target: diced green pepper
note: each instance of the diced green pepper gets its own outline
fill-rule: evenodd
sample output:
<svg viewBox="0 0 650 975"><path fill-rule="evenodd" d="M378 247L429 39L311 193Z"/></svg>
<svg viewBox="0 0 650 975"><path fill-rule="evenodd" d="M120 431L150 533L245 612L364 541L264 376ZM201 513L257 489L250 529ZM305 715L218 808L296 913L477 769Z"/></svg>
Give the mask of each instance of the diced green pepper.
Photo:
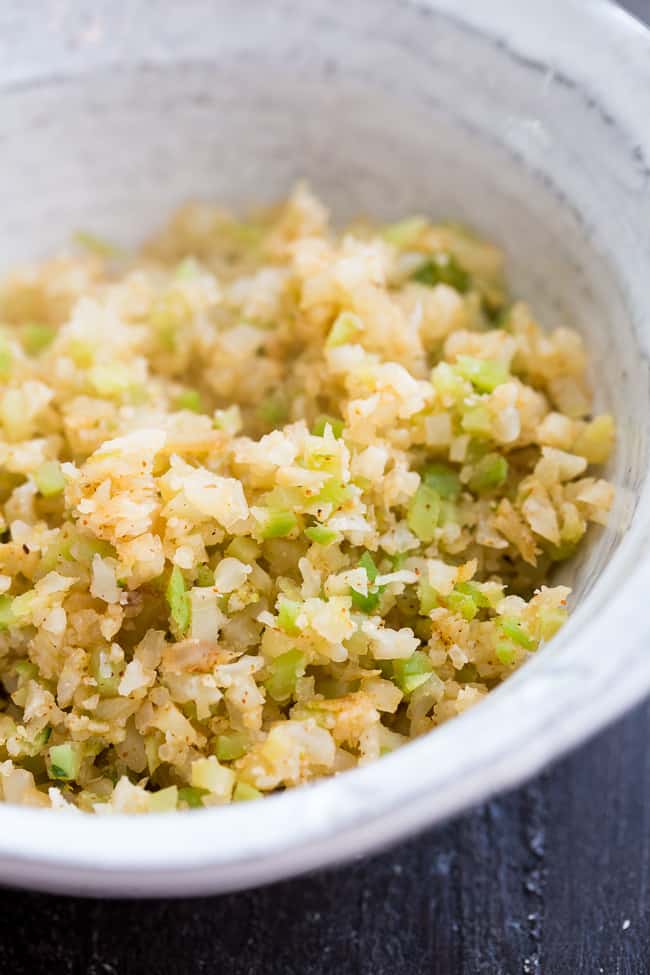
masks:
<svg viewBox="0 0 650 975"><path fill-rule="evenodd" d="M586 458L589 463L596 464L605 463L609 457L614 443L615 433L615 424L611 415L605 414L594 417L590 422L585 424L575 440L572 448L572 452Z"/></svg>
<svg viewBox="0 0 650 975"><path fill-rule="evenodd" d="M575 541L563 541L558 545L554 545L551 543L545 546L546 553L553 562L557 562L566 560L573 556L576 550L577 544Z"/></svg>
<svg viewBox="0 0 650 975"><path fill-rule="evenodd" d="M57 779L68 781L74 780L78 774L80 762L78 753L74 745L66 743L49 747L50 773L50 777Z"/></svg>
<svg viewBox="0 0 650 975"><path fill-rule="evenodd" d="M407 516L407 525L420 541L428 543L434 540L440 512L440 495L426 483L421 483L410 503Z"/></svg>
<svg viewBox="0 0 650 975"><path fill-rule="evenodd" d="M323 525L317 525L305 529L305 536L311 541L317 544L325 546L329 545L336 541L340 537L338 532Z"/></svg>
<svg viewBox="0 0 650 975"><path fill-rule="evenodd" d="M378 606L384 587L379 587L375 590L369 590L366 596L350 587L350 594L353 608L357 610L368 614L373 612Z"/></svg>
<svg viewBox="0 0 650 975"><path fill-rule="evenodd" d="M508 381L510 375L506 366L498 360L485 360L461 355L457 359L455 367L458 373L465 379L471 382L478 391L485 393L490 393L498 386Z"/></svg>
<svg viewBox="0 0 650 975"><path fill-rule="evenodd" d="M479 460L475 466L469 481L470 490L479 494L493 490L502 486L508 478L508 465L506 459L499 454L489 453Z"/></svg>
<svg viewBox="0 0 650 975"><path fill-rule="evenodd" d="M4 335L0 335L0 378L5 379L10 375L12 369L13 359L13 355L9 344Z"/></svg>
<svg viewBox="0 0 650 975"><path fill-rule="evenodd" d="M306 458L306 465L308 469L320 471L331 474L335 480L340 471L341 462L337 451L325 446L324 442L322 448L311 449Z"/></svg>
<svg viewBox="0 0 650 975"><path fill-rule="evenodd" d="M93 349L89 342L79 339L70 339L67 344L67 351L69 356L77 367L81 369L86 369L91 366L94 359Z"/></svg>
<svg viewBox="0 0 650 975"><path fill-rule="evenodd" d="M188 257L179 262L175 269L174 275L177 280L191 280L197 278L199 271L199 266L193 257Z"/></svg>
<svg viewBox="0 0 650 975"><path fill-rule="evenodd" d="M27 684L28 681L36 678L38 674L38 668L30 660L24 659L17 662L14 669L19 678L19 684L21 687Z"/></svg>
<svg viewBox="0 0 650 975"><path fill-rule="evenodd" d="M526 630L520 621L512 617L502 617L499 622L501 628L503 632L508 638L527 650L531 651L536 649L537 643Z"/></svg>
<svg viewBox="0 0 650 975"><path fill-rule="evenodd" d="M383 239L400 249L406 249L416 243L423 231L427 226L427 222L423 217L415 216L385 226L380 233Z"/></svg>
<svg viewBox="0 0 650 975"><path fill-rule="evenodd" d="M87 536L79 535L71 540L70 544L62 554L67 559L73 555L76 560L85 563L91 563L95 554L99 554L103 557L114 557L116 552L112 545L102 540Z"/></svg>
<svg viewBox="0 0 650 975"><path fill-rule="evenodd" d="M292 533L296 528L298 524L296 515L291 511L277 511L269 511L268 518L261 531L262 538L267 539L286 537Z"/></svg>
<svg viewBox="0 0 650 975"><path fill-rule="evenodd" d="M415 651L409 659L393 660L393 666L394 680L405 695L408 695L428 680L434 669L430 659L424 651Z"/></svg>
<svg viewBox="0 0 650 975"><path fill-rule="evenodd" d="M148 794L148 807L150 812L161 813L175 811L178 803L179 793L177 786L173 785Z"/></svg>
<svg viewBox="0 0 650 975"><path fill-rule="evenodd" d="M282 597L279 602L278 607L278 624L282 630L290 635L297 635L299 631L296 621L300 613L302 604L299 602Z"/></svg>
<svg viewBox="0 0 650 975"><path fill-rule="evenodd" d="M388 556L392 567L393 571L399 571L404 565L408 557L408 553L404 552L398 552Z"/></svg>
<svg viewBox="0 0 650 975"><path fill-rule="evenodd" d="M5 391L0 401L0 418L7 434L9 439L15 441L23 439L28 435L30 424L26 418L27 408L25 389L11 388Z"/></svg>
<svg viewBox="0 0 650 975"><path fill-rule="evenodd" d="M476 666L471 663L467 663L456 673L455 678L456 681L464 683L469 683L476 682L478 678L478 674Z"/></svg>
<svg viewBox="0 0 650 975"><path fill-rule="evenodd" d="M326 341L326 347L331 348L355 341L357 335L365 329L362 321L357 315L350 312L345 311L340 313L332 326Z"/></svg>
<svg viewBox="0 0 650 975"><path fill-rule="evenodd" d="M228 735L224 734L217 736L216 748L215 750L217 758L221 761L230 761L235 760L243 756L246 752L250 743L248 736L243 733L233 733Z"/></svg>
<svg viewBox="0 0 650 975"><path fill-rule="evenodd" d="M315 436L324 436L326 426L329 425L335 438L340 439L344 429L344 422L340 419L324 414L317 417L312 428L312 434Z"/></svg>
<svg viewBox="0 0 650 975"><path fill-rule="evenodd" d="M233 794L233 801L247 801L262 798L264 794L254 787L242 781L237 781Z"/></svg>
<svg viewBox="0 0 650 975"><path fill-rule="evenodd" d="M179 567L175 565L170 576L166 591L166 597L170 611L170 616L178 635L184 635L189 628L191 612L190 602L186 590L184 578Z"/></svg>
<svg viewBox="0 0 650 975"><path fill-rule="evenodd" d="M179 410L187 410L197 413L201 413L203 409L200 393L194 389L187 389L180 393L176 398L174 402L174 409Z"/></svg>
<svg viewBox="0 0 650 975"><path fill-rule="evenodd" d="M461 615L465 620L470 621L478 614L478 607L471 595L455 590L447 596L447 606L453 612Z"/></svg>
<svg viewBox="0 0 650 975"><path fill-rule="evenodd" d="M493 327L503 329L507 331L511 325L511 321L512 305L506 305L493 312L488 308L488 313L491 318L491 323Z"/></svg>
<svg viewBox="0 0 650 975"><path fill-rule="evenodd" d="M24 625L29 619L32 609L35 597L35 590L29 590L16 597L12 601L11 611L14 618L14 622L19 625Z"/></svg>
<svg viewBox="0 0 650 975"><path fill-rule="evenodd" d="M439 525L444 526L450 524L458 524L459 512L456 503L453 501L441 499L440 504L440 512L438 521Z"/></svg>
<svg viewBox="0 0 650 975"><path fill-rule="evenodd" d="M0 596L0 630L6 629L10 626L15 624L16 620L13 611L13 598L5 593Z"/></svg>
<svg viewBox="0 0 650 975"><path fill-rule="evenodd" d="M22 340L25 350L29 355L36 356L46 349L52 342L56 335L56 330L52 325L37 323L30 323L25 326L22 332Z"/></svg>
<svg viewBox="0 0 650 975"><path fill-rule="evenodd" d="M325 484L314 501L320 504L330 503L336 508L341 507L353 497L353 489L351 485L343 483L335 477L331 477Z"/></svg>
<svg viewBox="0 0 650 975"><path fill-rule="evenodd" d="M29 750L29 754L34 757L40 754L52 735L52 729L50 726L46 726L39 731L33 738Z"/></svg>
<svg viewBox="0 0 650 975"><path fill-rule="evenodd" d="M305 674L305 657L298 649L292 649L273 659L268 665L270 675L264 683L267 692L274 701L282 703L290 699L295 689L297 678Z"/></svg>
<svg viewBox="0 0 650 975"><path fill-rule="evenodd" d="M74 233L74 240L81 246L92 253L104 258L114 258L121 255L123 252L119 246L104 238L86 231L81 230Z"/></svg>
<svg viewBox="0 0 650 975"><path fill-rule="evenodd" d="M357 610L366 613L372 613L377 607L385 587L381 586L373 590L369 590L366 596L351 588L350 593L353 607ZM370 552L365 551L359 560L359 567L365 570L369 582L372 586L379 573L379 572Z"/></svg>
<svg viewBox="0 0 650 975"><path fill-rule="evenodd" d="M259 415L264 422L270 426L277 427L282 425L287 421L289 413L289 408L285 398L277 394L266 397L260 404L258 409Z"/></svg>
<svg viewBox="0 0 650 975"><path fill-rule="evenodd" d="M183 294L178 290L171 290L158 296L152 304L149 315L149 322L157 334L161 346L169 353L176 351L181 333L181 327L191 319L193 313L191 307Z"/></svg>
<svg viewBox="0 0 650 975"><path fill-rule="evenodd" d="M490 438L492 431L492 421L487 408L483 403L477 403L465 409L461 418L461 425L464 431L472 436L480 438Z"/></svg>
<svg viewBox="0 0 650 975"><path fill-rule="evenodd" d="M370 553L367 551L364 552L359 560L359 567L364 568L370 584L374 583L379 572Z"/></svg>
<svg viewBox="0 0 650 975"><path fill-rule="evenodd" d="M421 578L417 586L420 605L420 614L426 616L439 605L437 592L429 582Z"/></svg>
<svg viewBox="0 0 650 975"><path fill-rule="evenodd" d="M411 276L412 280L428 286L434 286L441 283L449 286L461 293L468 292L471 281L470 276L450 254L439 253L433 256L422 264Z"/></svg>
<svg viewBox="0 0 650 975"><path fill-rule="evenodd" d="M203 564L198 567L197 573L196 584L199 587L210 587L214 585L214 571L208 564Z"/></svg>
<svg viewBox="0 0 650 975"><path fill-rule="evenodd" d="M457 374L449 363L445 362L440 362L432 368L430 379L432 385L438 394L445 400L449 400L460 403L468 393L467 383Z"/></svg>
<svg viewBox="0 0 650 975"><path fill-rule="evenodd" d="M219 230L219 234L226 240L231 239L238 247L253 250L260 246L267 231L264 225L255 223L230 219L227 223L222 224Z"/></svg>
<svg viewBox="0 0 650 975"><path fill-rule="evenodd" d="M145 736L144 741L144 747L149 775L153 775L157 769L161 764L161 760L159 754L159 750L161 743L159 731Z"/></svg>
<svg viewBox="0 0 650 975"><path fill-rule="evenodd" d="M422 477L424 483L435 490L441 499L450 500L456 500L461 492L461 483L458 473L447 464L435 462L427 465L423 472Z"/></svg>
<svg viewBox="0 0 650 975"><path fill-rule="evenodd" d="M199 808L203 806L202 798L208 794L208 790L196 787L188 786L178 789L178 800L186 803L191 808Z"/></svg>
<svg viewBox="0 0 650 975"><path fill-rule="evenodd" d="M132 385L132 377L127 366L118 362L111 363L98 363L89 370L88 377L93 389L101 396L116 396L125 393Z"/></svg>
<svg viewBox="0 0 650 975"><path fill-rule="evenodd" d="M502 640L497 642L495 650L498 659L503 665L510 666L515 662L517 655L517 650L514 644L510 641L506 641Z"/></svg>
<svg viewBox="0 0 650 975"><path fill-rule="evenodd" d="M262 553L259 545L254 539L243 536L237 536L231 541L226 550L227 554L247 564L252 563Z"/></svg>
<svg viewBox="0 0 650 975"><path fill-rule="evenodd" d="M550 640L559 630L564 624L568 617L567 610L561 607L547 607L540 610L538 616L538 622L540 638L545 641Z"/></svg>
<svg viewBox="0 0 650 975"><path fill-rule="evenodd" d="M34 478L37 487L40 493L45 497L50 497L62 493L65 487L65 480L60 463L55 460L50 460L42 463L35 473Z"/></svg>
<svg viewBox="0 0 650 975"><path fill-rule="evenodd" d="M458 583L455 588L459 592L471 597L471 598L478 608L490 608L492 604L485 594L475 583L469 582L462 583Z"/></svg>

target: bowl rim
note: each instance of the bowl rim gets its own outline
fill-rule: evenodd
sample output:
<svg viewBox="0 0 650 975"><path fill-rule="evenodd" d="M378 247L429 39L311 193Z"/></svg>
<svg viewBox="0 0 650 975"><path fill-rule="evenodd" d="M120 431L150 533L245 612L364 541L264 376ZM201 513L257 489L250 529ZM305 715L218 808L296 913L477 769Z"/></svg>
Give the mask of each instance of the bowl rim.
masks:
<svg viewBox="0 0 650 975"><path fill-rule="evenodd" d="M527 708L526 685L517 673L476 708L376 763L265 799L263 825L255 802L169 815L87 817L74 810L56 812L0 803L0 874L5 882L50 890L102 895L140 895L191 894L232 890L284 878L371 851L522 781L588 737L650 692L650 659L644 649L650 623L630 619L629 605L643 606L650 578L650 484L647 477L634 514L634 531L627 531L606 571L556 642L559 650L569 639L586 650L595 638L601 644L625 633L627 672L585 675L589 686L609 689L598 711L582 700L576 685L572 712L559 713L550 694L541 709ZM589 24L593 66L612 58L614 49L625 48L649 83L639 87L634 70L617 82L615 99L629 130L650 159L650 127L643 121L650 117L650 33L639 21L609 0L597 0L588 7L577 0L566 0L562 17ZM514 18L512 0L493 0L487 11L481 0L468 0L460 14L454 0L391 0L427 13L451 18L460 25L528 56L537 49L535 25L555 17L543 2L536 3L534 20L519 12ZM464 782L455 777L447 746L450 733L473 749L474 763L463 770ZM502 739L487 740L480 734L492 715L500 715L519 736L506 750ZM534 667L543 686L549 666L541 657L526 664L527 675ZM596 68L579 57L578 70L596 83ZM605 605L589 620L589 607L595 598ZM217 835L232 837L232 842L214 842ZM616 580L625 579L625 587L617 588ZM543 41L538 55L543 64Z"/></svg>

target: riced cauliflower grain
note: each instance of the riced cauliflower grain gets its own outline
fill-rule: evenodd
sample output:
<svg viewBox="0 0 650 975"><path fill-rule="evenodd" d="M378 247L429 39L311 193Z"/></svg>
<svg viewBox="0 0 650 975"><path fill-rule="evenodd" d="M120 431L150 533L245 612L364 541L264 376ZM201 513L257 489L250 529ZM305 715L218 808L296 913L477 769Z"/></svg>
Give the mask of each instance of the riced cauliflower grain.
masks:
<svg viewBox="0 0 650 975"><path fill-rule="evenodd" d="M5 801L102 813L161 812L249 800L378 758L476 704L556 633L566 618L567 587L547 585L552 567L573 554L591 524L604 525L614 492L597 470L614 447L614 423L609 415L592 416L583 340L563 325L543 332L528 305L507 298L500 250L467 230L414 217L383 228L360 222L339 235L330 229L326 208L302 185L282 205L241 220L213 206L190 204L179 211L164 230L131 258L103 248L10 273L0 286L0 795Z"/></svg>

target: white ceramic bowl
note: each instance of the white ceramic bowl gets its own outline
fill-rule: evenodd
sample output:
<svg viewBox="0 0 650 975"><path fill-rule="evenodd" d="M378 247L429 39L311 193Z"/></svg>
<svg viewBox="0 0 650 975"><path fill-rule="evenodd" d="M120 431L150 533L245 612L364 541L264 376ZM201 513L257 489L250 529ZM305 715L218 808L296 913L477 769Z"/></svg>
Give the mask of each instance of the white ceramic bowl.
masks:
<svg viewBox="0 0 650 975"><path fill-rule="evenodd" d="M650 626L648 349L650 345L650 35L617 8L601 0L359 0L341 5L325 0L158 0L154 5L117 2L27 4L6 0L0 9L0 265L53 251L79 225L129 241L158 223L172 206L191 195L240 202L277 198L299 177L307 176L340 217L364 211L388 218L421 211L470 221L506 247L516 291L531 297L550 323L570 322L587 334L598 398L618 416L619 444L610 473L619 490L609 529L597 535L572 571L579 603L570 623L550 646L476 709L374 765L256 803L168 816L99 818L0 805L0 880L50 890L105 894L188 894L250 886L370 851L520 781L612 719L650 690Z"/></svg>

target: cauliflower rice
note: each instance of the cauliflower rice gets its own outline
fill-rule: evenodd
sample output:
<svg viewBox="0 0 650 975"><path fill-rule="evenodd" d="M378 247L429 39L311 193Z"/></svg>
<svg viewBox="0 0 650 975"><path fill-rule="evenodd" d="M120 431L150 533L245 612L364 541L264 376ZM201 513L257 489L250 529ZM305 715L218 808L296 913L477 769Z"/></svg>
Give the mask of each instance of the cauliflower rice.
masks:
<svg viewBox="0 0 650 975"><path fill-rule="evenodd" d="M84 253L11 273L0 285L0 675L0 790L4 801L98 812L166 811L249 799L369 762L476 704L555 633L566 618L567 587L544 585L553 564L572 555L591 522L604 524L614 490L591 469L607 460L615 435L611 416L592 416L582 339L566 327L543 333L528 306L507 300L500 250L456 225L434 225L419 216L379 229L360 222L339 236L331 231L323 204L300 186L284 205L242 221L212 206L188 205L135 258L83 234Z"/></svg>

